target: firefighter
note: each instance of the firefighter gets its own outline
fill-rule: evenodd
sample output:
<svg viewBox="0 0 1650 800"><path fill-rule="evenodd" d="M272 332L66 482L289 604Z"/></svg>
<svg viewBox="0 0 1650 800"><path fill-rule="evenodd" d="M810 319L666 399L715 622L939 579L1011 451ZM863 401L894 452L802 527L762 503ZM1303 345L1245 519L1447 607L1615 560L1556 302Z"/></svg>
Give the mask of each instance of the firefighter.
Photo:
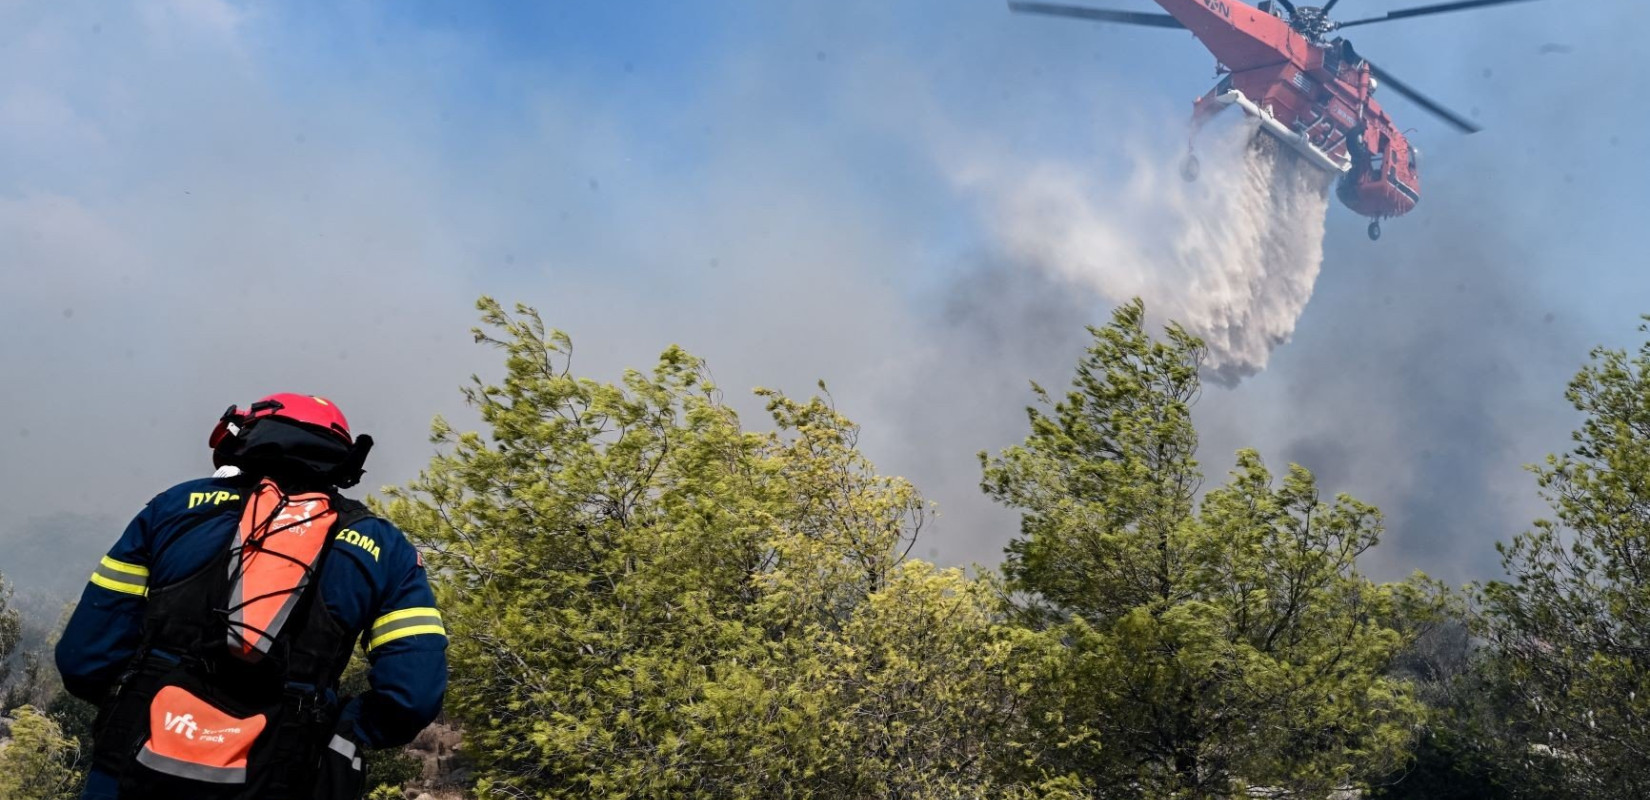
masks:
<svg viewBox="0 0 1650 800"><path fill-rule="evenodd" d="M210 800L270 800L359 797L363 791L362 750L405 745L439 713L446 683L446 634L419 554L398 529L337 492L358 482L372 438L353 435L338 407L321 397L283 392L225 413L210 437L217 473L164 490L147 504L97 565L55 651L67 691L98 706L92 770L83 799L191 798ZM369 689L357 697L340 698L338 682L357 642L366 655Z"/></svg>

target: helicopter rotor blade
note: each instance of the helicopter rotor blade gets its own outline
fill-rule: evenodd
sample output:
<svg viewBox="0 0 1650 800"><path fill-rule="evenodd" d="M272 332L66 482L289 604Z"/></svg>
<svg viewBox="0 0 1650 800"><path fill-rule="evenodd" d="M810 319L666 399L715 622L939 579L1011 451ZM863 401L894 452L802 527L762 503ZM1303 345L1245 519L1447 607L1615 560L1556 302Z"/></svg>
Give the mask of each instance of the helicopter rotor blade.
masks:
<svg viewBox="0 0 1650 800"><path fill-rule="evenodd" d="M1403 82L1372 62L1368 62L1371 72L1384 88L1389 88L1419 105L1424 109L1447 122L1460 131L1469 134L1481 131L1481 126L1441 105Z"/></svg>
<svg viewBox="0 0 1650 800"><path fill-rule="evenodd" d="M1340 0L1330 0L1319 10L1323 13L1326 14L1332 10L1333 8Z"/></svg>
<svg viewBox="0 0 1650 800"><path fill-rule="evenodd" d="M1458 1L1393 11L1381 16L1336 23L1335 28L1343 28L1422 16L1466 10L1474 8L1518 2L1527 2L1531 0L1456 0ZM1325 7L1324 11L1333 6L1333 2Z"/></svg>
<svg viewBox="0 0 1650 800"><path fill-rule="evenodd" d="M1023 2L1019 0L1011 0L1008 5L1012 12L1034 14L1172 29L1184 29L1183 25L1172 16L1166 14L1144 13L1039 2Z"/></svg>

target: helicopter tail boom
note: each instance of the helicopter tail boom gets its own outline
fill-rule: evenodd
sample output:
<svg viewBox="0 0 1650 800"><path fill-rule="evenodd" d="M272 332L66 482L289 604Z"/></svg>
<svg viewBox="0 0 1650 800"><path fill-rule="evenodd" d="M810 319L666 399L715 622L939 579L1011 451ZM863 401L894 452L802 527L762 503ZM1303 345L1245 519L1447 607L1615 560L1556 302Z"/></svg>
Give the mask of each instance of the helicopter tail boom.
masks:
<svg viewBox="0 0 1650 800"><path fill-rule="evenodd" d="M1287 21L1238 0L1156 0L1157 4L1197 37L1221 64L1235 72L1301 59L1307 55L1308 42L1292 29Z"/></svg>

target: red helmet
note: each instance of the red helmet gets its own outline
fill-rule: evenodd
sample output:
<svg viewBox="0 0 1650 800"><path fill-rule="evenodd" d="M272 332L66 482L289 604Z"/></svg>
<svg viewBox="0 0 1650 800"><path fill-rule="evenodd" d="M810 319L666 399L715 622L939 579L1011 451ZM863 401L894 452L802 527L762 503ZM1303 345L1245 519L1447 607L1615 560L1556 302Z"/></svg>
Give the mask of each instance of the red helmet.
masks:
<svg viewBox="0 0 1650 800"><path fill-rule="evenodd" d="M220 419L209 439L209 447L216 449L226 436L237 434L249 422L262 417L280 417L328 431L346 444L352 444L353 440L346 418L338 407L330 401L319 396L290 393L275 393L255 402L245 412L232 405Z"/></svg>

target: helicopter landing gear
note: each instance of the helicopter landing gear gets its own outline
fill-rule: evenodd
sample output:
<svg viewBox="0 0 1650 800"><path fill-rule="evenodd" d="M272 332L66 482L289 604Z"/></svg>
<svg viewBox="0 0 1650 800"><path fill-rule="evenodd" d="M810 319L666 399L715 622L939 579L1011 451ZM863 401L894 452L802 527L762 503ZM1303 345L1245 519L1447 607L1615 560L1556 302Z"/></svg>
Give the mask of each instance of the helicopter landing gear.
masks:
<svg viewBox="0 0 1650 800"><path fill-rule="evenodd" d="M1376 220L1371 222L1368 228L1368 235L1371 241L1378 241L1381 237L1382 232L1379 220Z"/></svg>
<svg viewBox="0 0 1650 800"><path fill-rule="evenodd" d="M1181 164L1180 173L1182 178L1188 183L1194 182L1198 179L1200 172L1200 163L1197 157L1193 154L1188 154Z"/></svg>

